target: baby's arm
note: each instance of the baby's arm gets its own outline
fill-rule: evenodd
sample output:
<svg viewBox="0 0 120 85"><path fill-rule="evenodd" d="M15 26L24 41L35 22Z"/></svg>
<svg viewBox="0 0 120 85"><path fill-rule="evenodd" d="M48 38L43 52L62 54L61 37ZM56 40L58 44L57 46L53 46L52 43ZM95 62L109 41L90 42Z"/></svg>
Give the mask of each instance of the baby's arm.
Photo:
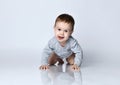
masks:
<svg viewBox="0 0 120 85"><path fill-rule="evenodd" d="M82 62L83 56L83 52L81 47L77 41L75 40L74 40L71 45L71 49L75 54L74 63L75 64L70 67L74 70L80 70L80 66Z"/></svg>
<svg viewBox="0 0 120 85"><path fill-rule="evenodd" d="M42 55L40 60L41 62L40 61L41 64L39 68L39 69L44 70L49 69L48 60L48 58L52 52L51 46L49 45L51 45L49 41L47 45L43 50Z"/></svg>

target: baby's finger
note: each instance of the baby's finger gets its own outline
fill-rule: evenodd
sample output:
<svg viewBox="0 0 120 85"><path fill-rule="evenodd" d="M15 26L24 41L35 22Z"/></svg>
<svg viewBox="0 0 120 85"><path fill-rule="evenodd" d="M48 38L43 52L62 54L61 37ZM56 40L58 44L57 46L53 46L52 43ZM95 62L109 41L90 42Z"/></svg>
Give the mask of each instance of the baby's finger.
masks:
<svg viewBox="0 0 120 85"><path fill-rule="evenodd" d="M80 71L80 68L77 66L75 70L76 71Z"/></svg>
<svg viewBox="0 0 120 85"><path fill-rule="evenodd" d="M49 69L49 66L45 66L45 70Z"/></svg>
<svg viewBox="0 0 120 85"><path fill-rule="evenodd" d="M44 70L45 68L45 66L41 66L41 70Z"/></svg>
<svg viewBox="0 0 120 85"><path fill-rule="evenodd" d="M71 69L74 70L75 70L75 66L71 66Z"/></svg>

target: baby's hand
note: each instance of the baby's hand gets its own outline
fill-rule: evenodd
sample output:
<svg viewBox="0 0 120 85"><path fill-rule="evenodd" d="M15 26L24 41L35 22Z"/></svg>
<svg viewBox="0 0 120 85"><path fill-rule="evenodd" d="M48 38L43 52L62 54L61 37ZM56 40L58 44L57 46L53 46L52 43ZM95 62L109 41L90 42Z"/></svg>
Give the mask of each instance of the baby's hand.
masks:
<svg viewBox="0 0 120 85"><path fill-rule="evenodd" d="M80 67L77 65L75 64L71 66L71 69L75 71L80 71Z"/></svg>
<svg viewBox="0 0 120 85"><path fill-rule="evenodd" d="M38 68L41 70L45 70L49 69L49 66L47 65L42 65Z"/></svg>

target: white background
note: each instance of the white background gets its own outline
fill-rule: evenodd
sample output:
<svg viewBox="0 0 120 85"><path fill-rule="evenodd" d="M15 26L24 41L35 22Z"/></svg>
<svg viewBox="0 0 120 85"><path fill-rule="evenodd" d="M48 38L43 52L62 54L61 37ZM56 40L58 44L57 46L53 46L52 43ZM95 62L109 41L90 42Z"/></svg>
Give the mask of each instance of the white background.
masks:
<svg viewBox="0 0 120 85"><path fill-rule="evenodd" d="M40 62L39 60L41 56L41 52L44 47L47 43L50 38L54 36L53 28L54 22L56 18L59 14L66 13L67 13L73 16L75 20L75 27L73 35L79 42L83 50L84 54L84 60L82 65L83 73L87 75L84 69L95 66L94 70L99 68L99 66L103 66L104 68L109 67L109 70L105 70L108 71L112 69L113 73L116 73L116 75L112 74L115 78L113 82L117 82L116 80L118 79L120 75L119 71L120 71L120 38L119 39L120 33L120 4L119 6L120 1L118 0L64 0L0 0L0 70L4 72L7 68L8 71L17 68L21 69L26 68L32 67L36 68L38 67ZM91 70L89 69L88 69L88 73ZM4 77L4 75L6 73L2 73ZM5 85L4 83L0 85ZM103 76L101 77L104 77L104 73Z"/></svg>

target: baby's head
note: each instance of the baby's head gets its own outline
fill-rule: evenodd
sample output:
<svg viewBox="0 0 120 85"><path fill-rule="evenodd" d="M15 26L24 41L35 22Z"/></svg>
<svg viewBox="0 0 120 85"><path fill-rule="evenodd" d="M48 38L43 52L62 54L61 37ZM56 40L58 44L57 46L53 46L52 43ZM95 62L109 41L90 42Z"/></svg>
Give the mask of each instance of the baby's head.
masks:
<svg viewBox="0 0 120 85"><path fill-rule="evenodd" d="M71 15L67 14L62 14L58 16L55 21L54 29L55 35L57 39L60 43L65 44L67 40L68 40L72 33L74 29L74 25L75 23L74 19Z"/></svg>

